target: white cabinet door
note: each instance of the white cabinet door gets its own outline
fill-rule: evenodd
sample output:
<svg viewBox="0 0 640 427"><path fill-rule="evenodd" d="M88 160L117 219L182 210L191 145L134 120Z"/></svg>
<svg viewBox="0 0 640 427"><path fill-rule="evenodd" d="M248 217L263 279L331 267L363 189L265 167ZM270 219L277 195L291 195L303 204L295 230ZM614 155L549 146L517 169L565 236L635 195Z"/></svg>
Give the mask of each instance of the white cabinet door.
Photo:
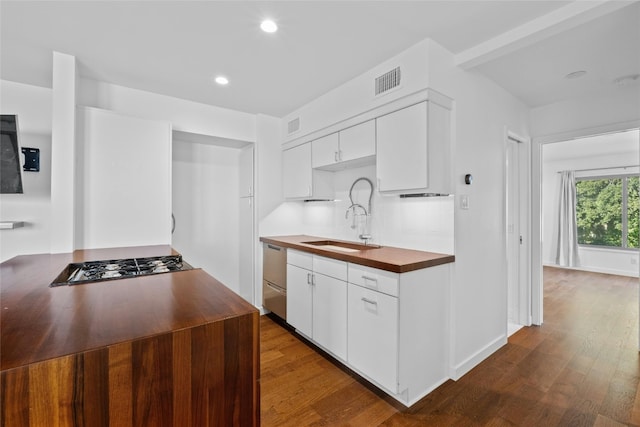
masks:
<svg viewBox="0 0 640 427"><path fill-rule="evenodd" d="M348 161L373 156L376 154L376 147L375 120L371 120L340 131L339 134L339 159L342 161Z"/></svg>
<svg viewBox="0 0 640 427"><path fill-rule="evenodd" d="M312 303L313 299L312 272L308 270L292 265L287 264L287 322L301 333L308 337L312 337Z"/></svg>
<svg viewBox="0 0 640 427"><path fill-rule="evenodd" d="M353 367L392 393L398 393L398 302L397 298L363 288L353 284L349 283L348 288L348 363Z"/></svg>
<svg viewBox="0 0 640 427"><path fill-rule="evenodd" d="M336 163L340 161L339 154L339 135L337 132L315 140L311 142L312 148L312 167L316 168Z"/></svg>
<svg viewBox="0 0 640 427"><path fill-rule="evenodd" d="M311 144L306 144L300 145L287 150L283 151L283 183L284 195L285 199L310 197L312 192L312 179L311 156Z"/></svg>
<svg viewBox="0 0 640 427"><path fill-rule="evenodd" d="M283 151L283 191L285 199L299 200L302 199L325 199L330 200L334 199L332 177L331 172L312 169L311 156L311 143L306 143Z"/></svg>
<svg viewBox="0 0 640 427"><path fill-rule="evenodd" d="M347 283L343 281L322 274L314 273L313 308L313 332L312 337L314 341L332 353L341 360L346 361L347 353Z"/></svg>
<svg viewBox="0 0 640 427"><path fill-rule="evenodd" d="M80 217L76 230L76 242L80 248L93 248L171 244L171 123L138 118L94 108L83 108L79 110L81 116L79 136L80 141L78 174L79 212Z"/></svg>
<svg viewBox="0 0 640 427"><path fill-rule="evenodd" d="M428 187L427 128L427 103L423 102L380 117L376 119L377 155L376 163L379 191L397 191L423 189Z"/></svg>

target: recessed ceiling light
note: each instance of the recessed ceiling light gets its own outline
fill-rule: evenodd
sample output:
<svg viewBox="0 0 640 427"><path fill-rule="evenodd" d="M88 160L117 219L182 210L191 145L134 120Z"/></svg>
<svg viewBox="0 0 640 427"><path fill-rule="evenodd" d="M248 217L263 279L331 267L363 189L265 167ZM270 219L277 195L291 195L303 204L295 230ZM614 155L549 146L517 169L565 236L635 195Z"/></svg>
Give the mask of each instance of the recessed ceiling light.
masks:
<svg viewBox="0 0 640 427"><path fill-rule="evenodd" d="M624 86L628 84L630 84L640 79L640 74L631 74L633 75L628 75L619 77L613 80L613 83L619 86Z"/></svg>
<svg viewBox="0 0 640 427"><path fill-rule="evenodd" d="M587 71L583 70L578 70L580 71L575 71L568 74L563 78L567 79L576 79L581 77L587 74Z"/></svg>
<svg viewBox="0 0 640 427"><path fill-rule="evenodd" d="M222 85L226 85L230 82L229 81L226 77L222 76L216 76L214 80L217 84Z"/></svg>
<svg viewBox="0 0 640 427"><path fill-rule="evenodd" d="M267 19L263 21L262 22L260 26L260 27L263 31L268 33L272 33L277 32L278 28L277 24L274 21Z"/></svg>

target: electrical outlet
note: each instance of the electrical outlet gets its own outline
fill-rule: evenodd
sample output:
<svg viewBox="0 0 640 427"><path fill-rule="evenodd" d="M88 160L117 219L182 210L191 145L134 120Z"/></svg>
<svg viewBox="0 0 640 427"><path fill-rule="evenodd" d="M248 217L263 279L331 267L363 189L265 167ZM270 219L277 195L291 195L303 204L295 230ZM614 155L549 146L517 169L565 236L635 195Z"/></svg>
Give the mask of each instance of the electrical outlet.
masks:
<svg viewBox="0 0 640 427"><path fill-rule="evenodd" d="M633 265L637 265L638 263L638 259L634 256L632 256L630 260L631 264Z"/></svg>

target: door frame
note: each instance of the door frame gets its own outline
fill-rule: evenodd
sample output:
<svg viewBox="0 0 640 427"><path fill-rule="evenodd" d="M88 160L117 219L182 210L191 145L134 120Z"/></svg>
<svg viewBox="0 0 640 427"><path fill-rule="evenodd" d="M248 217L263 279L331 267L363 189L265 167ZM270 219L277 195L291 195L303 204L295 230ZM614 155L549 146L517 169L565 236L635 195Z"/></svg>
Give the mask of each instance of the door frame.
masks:
<svg viewBox="0 0 640 427"><path fill-rule="evenodd" d="M510 296L509 273L509 265L514 262L518 262L519 268L517 288L518 292L517 313L518 323L524 326L530 326L532 322L531 271L531 254L531 218L530 211L531 201L530 180L531 174L529 169L531 162L531 139L517 134L505 127L503 147L504 159L504 225L505 264L504 273L506 287L507 311L506 327L509 321ZM523 239L515 261L509 250L509 200L508 195L509 185L509 174L510 168L508 152L510 144L517 144L517 171L519 179L517 192L523 196L519 199L518 208L518 228L519 234Z"/></svg>
<svg viewBox="0 0 640 427"><path fill-rule="evenodd" d="M640 120L628 121L593 127L580 129L533 138L531 149L531 212L532 216L531 223L531 235L536 237L531 239L531 267L532 323L536 325L543 325L543 283L542 260L542 220L543 216L542 209L542 147L546 144L554 143L601 134L611 133L640 128ZM640 335L639 337L639 349L640 347Z"/></svg>

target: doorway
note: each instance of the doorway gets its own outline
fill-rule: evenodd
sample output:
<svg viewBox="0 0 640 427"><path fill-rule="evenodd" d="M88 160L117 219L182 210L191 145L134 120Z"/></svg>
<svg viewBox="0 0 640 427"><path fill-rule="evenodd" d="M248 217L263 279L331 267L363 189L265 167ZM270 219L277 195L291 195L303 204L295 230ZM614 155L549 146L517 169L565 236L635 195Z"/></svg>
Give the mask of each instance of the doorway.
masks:
<svg viewBox="0 0 640 427"><path fill-rule="evenodd" d="M537 139L534 143L532 151L532 235L540 237L532 240L532 269L531 273L532 293L532 323L539 325L543 324L543 265L551 265L550 256L551 235L549 221L548 206L549 192L553 190L554 186L545 185L545 167L544 153L551 147L564 142L582 140L588 141L592 138L619 134L625 131L635 130L636 134L632 143L636 149L635 153L622 154L624 166L628 166L633 163L638 164L639 158L637 150L640 145L640 137L637 132L640 122L636 121L570 132ZM595 173L607 172L610 168L605 166L617 166L612 164L584 163L590 161L583 158L587 148L587 144L567 150L566 158L574 162L584 162L565 169L578 169L586 175L591 175ZM608 145L605 149L606 155L601 153L595 156L599 161L607 161L612 160L608 156L616 153L612 152L613 145ZM633 275L638 275L638 263L631 259L627 252L626 257L626 263L635 265L631 269ZM619 274L611 270L607 271L597 268L589 270L608 273ZM610 254L617 251L609 249ZM553 172L553 178L558 174Z"/></svg>

